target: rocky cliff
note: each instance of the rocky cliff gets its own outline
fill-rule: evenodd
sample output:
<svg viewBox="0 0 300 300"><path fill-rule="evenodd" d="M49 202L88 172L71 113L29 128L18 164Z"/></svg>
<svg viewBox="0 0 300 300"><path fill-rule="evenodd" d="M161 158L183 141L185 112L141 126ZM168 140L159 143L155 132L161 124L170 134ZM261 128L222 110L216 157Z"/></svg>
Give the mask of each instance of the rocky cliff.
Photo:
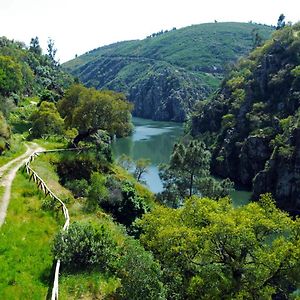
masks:
<svg viewBox="0 0 300 300"><path fill-rule="evenodd" d="M254 198L258 198L259 194L267 192L272 192L279 206L289 210L300 210L299 176L300 138L299 134L300 122L300 23L277 31L267 43L255 50L245 59L240 60L239 64L234 68L223 82L221 90L217 93L211 101L195 109L190 122L191 126L191 132L195 137L200 135L206 139L213 152L212 171L223 177L229 177L238 183L253 189L254 193Z"/></svg>

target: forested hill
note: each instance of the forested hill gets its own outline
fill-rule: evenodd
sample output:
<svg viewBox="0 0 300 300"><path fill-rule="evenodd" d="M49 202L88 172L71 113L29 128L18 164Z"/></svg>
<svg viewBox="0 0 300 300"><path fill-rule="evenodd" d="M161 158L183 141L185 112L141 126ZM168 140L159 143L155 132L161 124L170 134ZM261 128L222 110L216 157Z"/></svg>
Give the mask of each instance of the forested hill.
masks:
<svg viewBox="0 0 300 300"><path fill-rule="evenodd" d="M10 126L7 123L10 113L17 107L29 106L33 103L37 103L43 101L55 102L62 97L65 88L69 86L73 81L73 77L63 71L55 58L56 50L53 41L49 38L48 45L48 54L43 54L37 37L32 38L29 47L22 42L7 39L6 37L0 37L0 154L9 147L11 132ZM22 115L22 119L28 121L28 115Z"/></svg>
<svg viewBox="0 0 300 300"><path fill-rule="evenodd" d="M226 66L248 52L263 40L269 37L274 28L267 26L249 23L210 23L190 26L180 29L173 29L167 32L161 32L154 34L142 40L120 42L93 50L62 65L66 70L78 77L84 84L101 89L109 89L124 92L129 100L135 104L133 115L158 120L166 120L183 121L197 99L203 99L216 89L225 71Z"/></svg>
<svg viewBox="0 0 300 300"><path fill-rule="evenodd" d="M237 68L232 70L223 84L221 91L205 104L201 103L197 105L191 121L191 131L194 136L204 135L211 146L213 153L212 169L217 174L225 177L229 177L237 182L251 187L253 182L254 193L256 197L264 192L272 192L281 208L289 210L300 210L300 74L300 23L291 26L287 26L275 32L272 39L252 52L248 58L241 60Z"/></svg>

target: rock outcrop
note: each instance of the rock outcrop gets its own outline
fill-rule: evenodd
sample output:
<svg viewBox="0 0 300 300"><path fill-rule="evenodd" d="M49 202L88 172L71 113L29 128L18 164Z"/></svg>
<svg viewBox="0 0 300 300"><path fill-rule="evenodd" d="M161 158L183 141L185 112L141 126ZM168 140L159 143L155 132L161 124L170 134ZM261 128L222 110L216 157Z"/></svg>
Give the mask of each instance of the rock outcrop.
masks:
<svg viewBox="0 0 300 300"><path fill-rule="evenodd" d="M296 24L292 27L287 27L276 32L271 40L251 53L248 58L242 59L237 67L233 69L224 82L221 89L210 102L195 109L190 122L192 136L202 136L211 148L213 155L211 170L216 174L222 177L228 177L237 183L253 189L253 198L257 200L262 193L271 192L277 201L278 206L289 211L300 211L300 88L300 24Z"/></svg>

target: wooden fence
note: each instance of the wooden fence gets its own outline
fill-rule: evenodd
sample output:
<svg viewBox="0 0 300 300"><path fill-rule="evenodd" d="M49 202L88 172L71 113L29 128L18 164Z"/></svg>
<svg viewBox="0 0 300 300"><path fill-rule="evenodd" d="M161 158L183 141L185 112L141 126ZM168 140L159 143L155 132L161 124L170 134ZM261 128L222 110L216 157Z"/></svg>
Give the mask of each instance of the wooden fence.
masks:
<svg viewBox="0 0 300 300"><path fill-rule="evenodd" d="M37 185L40 190L42 190L45 196L49 196L55 201L59 202L63 212L65 219L65 223L63 227L63 231L67 231L70 223L70 219L68 210L66 206L62 200L53 193L41 177L30 167L30 163L41 153L57 152L70 151L78 151L90 149L91 148L72 148L70 149L60 149L40 151L34 152L25 163L25 169L28 175L30 180L32 179ZM52 294L51 300L58 300L58 285L60 265L60 260L57 260L55 269L55 273L53 285Z"/></svg>

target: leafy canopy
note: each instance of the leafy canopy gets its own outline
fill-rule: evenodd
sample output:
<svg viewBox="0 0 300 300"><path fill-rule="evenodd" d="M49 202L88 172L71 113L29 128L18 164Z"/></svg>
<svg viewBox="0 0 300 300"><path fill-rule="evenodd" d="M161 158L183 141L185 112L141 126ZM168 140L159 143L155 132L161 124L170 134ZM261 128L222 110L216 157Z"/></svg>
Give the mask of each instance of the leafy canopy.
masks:
<svg viewBox="0 0 300 300"><path fill-rule="evenodd" d="M133 106L125 100L125 95L111 91L98 91L94 89L88 89L81 85L73 85L66 93L65 97L58 103L58 108L61 114L65 119L66 126L71 128L74 127L80 132L87 132L94 133L99 129L106 130L110 135L125 136L131 132L132 128L130 112Z"/></svg>
<svg viewBox="0 0 300 300"><path fill-rule="evenodd" d="M165 285L177 295L177 299L187 298L194 299L268 299L273 295L287 296L300 282L299 266L300 252L300 220L293 221L283 212L276 208L269 194L262 196L260 203L252 203L239 208L234 208L227 197L216 202L207 198L200 199L193 197L186 201L183 207L175 210L170 208L158 207L150 213L145 215L139 222L143 232L140 238L146 249L151 250L156 258L161 262L165 276Z"/></svg>
<svg viewBox="0 0 300 300"><path fill-rule="evenodd" d="M38 110L34 112L30 117L32 124L31 135L34 137L40 137L46 134L62 134L64 129L64 122L58 112L54 103L46 102L48 101L43 101L40 106Z"/></svg>

